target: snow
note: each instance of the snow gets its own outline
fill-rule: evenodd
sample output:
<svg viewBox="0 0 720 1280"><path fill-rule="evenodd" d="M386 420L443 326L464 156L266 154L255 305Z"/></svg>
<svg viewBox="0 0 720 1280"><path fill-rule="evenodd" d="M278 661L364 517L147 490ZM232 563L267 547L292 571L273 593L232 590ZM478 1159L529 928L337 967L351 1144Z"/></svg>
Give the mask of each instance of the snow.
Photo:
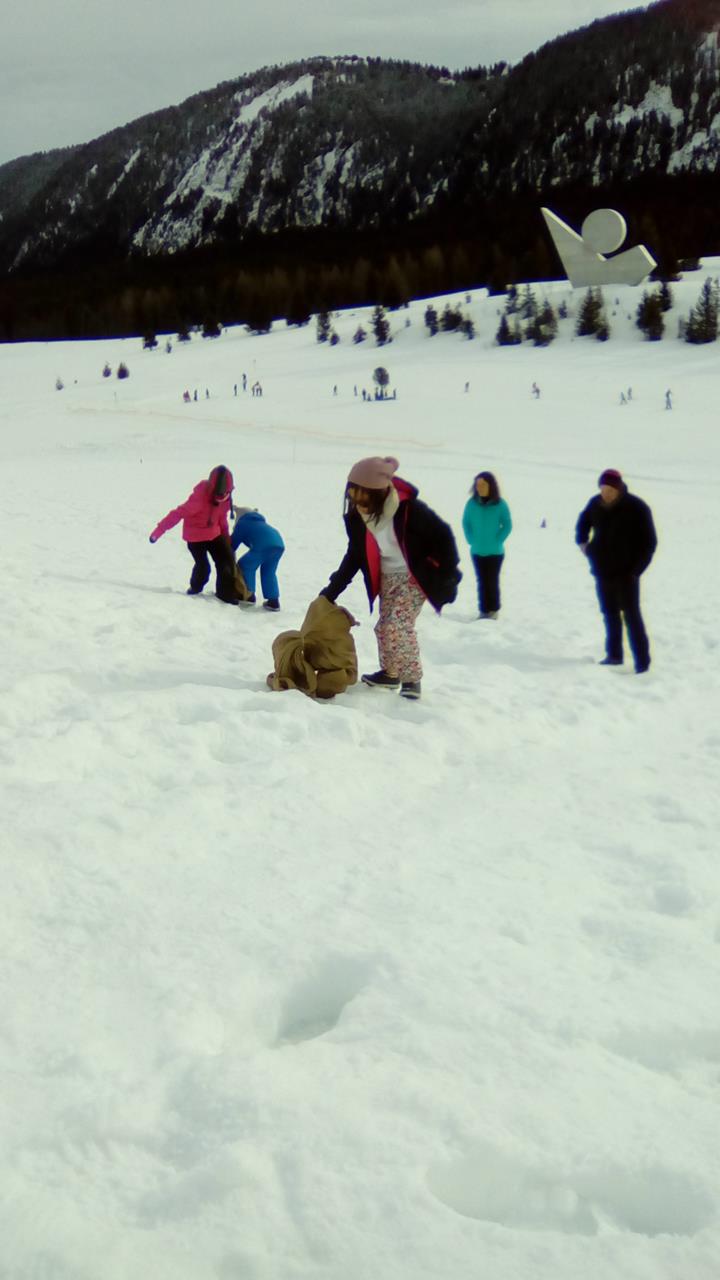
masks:
<svg viewBox="0 0 720 1280"><path fill-rule="evenodd" d="M685 112L674 105L671 88L668 84L664 84L652 81L642 101L635 107L627 105L621 109L615 108L613 114L613 119L617 124L626 125L632 121L654 112L659 116L665 116L676 129L685 121Z"/></svg>
<svg viewBox="0 0 720 1280"><path fill-rule="evenodd" d="M282 82L272 86L267 90L253 97L248 101L243 101L244 94L236 94L240 107L236 120L236 124L245 126L254 122L263 110L272 109L302 94L312 95L314 83L314 76L308 73L293 81Z"/></svg>
<svg viewBox="0 0 720 1280"><path fill-rule="evenodd" d="M424 331L424 301L391 315L395 341L383 350L349 341L366 310L338 315L339 346L317 345L313 326L253 338L240 329L146 353L138 340L1 346L0 454L5 480L0 744L4 822L0 1132L2 1275L10 1280L315 1280L449 1280L716 1280L720 1245L718 805L718 579L713 553L720 475L718 349L687 347L673 337L714 263L677 285L666 340L646 344L631 324L640 291L608 288L611 340L575 339L571 317L550 349L494 347L501 299L473 294L477 341ZM327 705L265 688L273 636L295 625L344 552L341 503L349 464L370 452L397 454L401 472L457 531L465 573L457 603L438 619L426 606L419 623L425 675L419 704L357 686ZM151 547L150 529L219 461L234 469L237 502L258 507L285 534L281 618L185 596L190 560L176 529ZM619 467L655 513L661 545L642 587L654 662L648 675L599 667L603 633L587 565L574 546L574 522L605 466ZM514 515L498 622L476 622L473 577L459 521L474 472L494 469ZM362 671L377 667L372 622L359 580L341 598L361 622L355 633ZM380 404L356 397L382 363L399 398ZM232 392L243 371L263 383L263 399ZM124 383L100 375L124 359L132 376ZM579 303L563 285L549 285L551 299Z"/></svg>

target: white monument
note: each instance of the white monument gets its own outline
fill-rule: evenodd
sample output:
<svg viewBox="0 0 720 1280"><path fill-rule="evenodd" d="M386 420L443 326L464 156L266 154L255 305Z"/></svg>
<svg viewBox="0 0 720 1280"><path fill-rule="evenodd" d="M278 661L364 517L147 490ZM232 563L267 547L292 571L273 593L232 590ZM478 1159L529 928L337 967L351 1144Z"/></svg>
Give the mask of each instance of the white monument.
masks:
<svg viewBox="0 0 720 1280"><path fill-rule="evenodd" d="M541 208L543 217L568 278L573 288L619 284L639 285L650 273L657 263L644 246L639 245L617 254L626 239L627 229L625 220L620 213L611 209L598 209L584 220L580 236L549 209Z"/></svg>

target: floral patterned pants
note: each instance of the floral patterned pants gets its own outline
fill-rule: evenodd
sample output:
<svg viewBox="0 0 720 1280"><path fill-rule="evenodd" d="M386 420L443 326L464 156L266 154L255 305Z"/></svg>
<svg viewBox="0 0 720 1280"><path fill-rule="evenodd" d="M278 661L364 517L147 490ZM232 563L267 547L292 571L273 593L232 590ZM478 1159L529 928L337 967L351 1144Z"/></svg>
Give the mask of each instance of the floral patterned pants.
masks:
<svg viewBox="0 0 720 1280"><path fill-rule="evenodd" d="M419 587L405 572L395 575L383 575L381 581L379 618L375 628L381 669L399 677L402 681L417 682L422 679L422 669L415 623L426 598Z"/></svg>

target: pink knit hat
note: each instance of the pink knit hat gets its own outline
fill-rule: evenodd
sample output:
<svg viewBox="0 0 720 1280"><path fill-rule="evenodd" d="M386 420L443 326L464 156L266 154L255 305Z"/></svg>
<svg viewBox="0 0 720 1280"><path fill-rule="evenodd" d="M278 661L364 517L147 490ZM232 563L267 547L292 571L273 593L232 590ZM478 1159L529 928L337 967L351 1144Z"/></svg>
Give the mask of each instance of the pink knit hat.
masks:
<svg viewBox="0 0 720 1280"><path fill-rule="evenodd" d="M367 489L386 489L392 482L392 478L399 466L398 460L393 457L380 457L376 456L366 458L359 461L353 466L348 476L348 483Z"/></svg>

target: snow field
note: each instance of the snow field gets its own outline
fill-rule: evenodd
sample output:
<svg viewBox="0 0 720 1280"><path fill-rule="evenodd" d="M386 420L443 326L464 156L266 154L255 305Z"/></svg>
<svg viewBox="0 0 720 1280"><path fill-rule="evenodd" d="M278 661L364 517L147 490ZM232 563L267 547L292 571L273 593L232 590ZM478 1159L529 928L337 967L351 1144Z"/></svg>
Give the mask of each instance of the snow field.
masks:
<svg viewBox="0 0 720 1280"><path fill-rule="evenodd" d="M499 300L472 295L478 340L424 335L421 302L393 315L392 345L350 344L362 311L338 318L339 347L317 346L313 327L252 338L239 330L148 354L137 341L0 347L0 454L6 479L0 718L3 806L2 1188L0 1274L11 1280L127 1280L273 1280L312 1277L528 1280L715 1280L719 1245L716 1100L720 1059L718 870L718 577L712 558L719 476L717 351L644 342L628 322L640 295L622 289L609 344L572 338L572 319L549 350L493 348ZM348 466L371 451L398 455L401 472L456 530L465 573L457 603L437 619L426 606L419 623L425 674L419 705L358 686L328 705L266 690L274 634L295 625L344 552L341 505ZM258 506L285 535L280 618L184 596L191 562L176 529L151 548L148 531L217 462L234 470L237 503ZM655 664L647 676L596 667L603 635L591 578L573 543L574 522L604 466L618 466L655 513L661 544L642 591ZM459 521L473 474L486 466L497 473L515 521L503 572L503 609L497 624L475 622L474 580ZM341 599L355 614L361 671L377 667L372 621L359 579ZM399 399L379 405L355 397L379 363L388 368ZM675 286L677 313L694 303L704 272ZM243 371L264 384L262 400L231 392ZM131 369L127 383L100 377L123 358Z"/></svg>

